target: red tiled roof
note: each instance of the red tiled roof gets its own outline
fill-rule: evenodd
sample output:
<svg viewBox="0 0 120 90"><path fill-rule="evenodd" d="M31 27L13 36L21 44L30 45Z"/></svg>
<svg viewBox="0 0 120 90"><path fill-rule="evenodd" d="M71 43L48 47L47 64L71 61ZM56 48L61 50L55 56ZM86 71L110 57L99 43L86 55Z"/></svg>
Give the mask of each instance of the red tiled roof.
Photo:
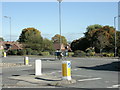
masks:
<svg viewBox="0 0 120 90"><path fill-rule="evenodd" d="M63 44L60 45L59 43L54 43L54 48L57 50L61 50L59 49L64 50L65 50L65 48ZM60 48L60 46L61 46L61 47Z"/></svg>
<svg viewBox="0 0 120 90"><path fill-rule="evenodd" d="M10 45L12 46L8 49L23 49L22 46L23 45L18 42L13 42L7 41L3 41L2 44L4 47L5 49L6 47L6 45Z"/></svg>

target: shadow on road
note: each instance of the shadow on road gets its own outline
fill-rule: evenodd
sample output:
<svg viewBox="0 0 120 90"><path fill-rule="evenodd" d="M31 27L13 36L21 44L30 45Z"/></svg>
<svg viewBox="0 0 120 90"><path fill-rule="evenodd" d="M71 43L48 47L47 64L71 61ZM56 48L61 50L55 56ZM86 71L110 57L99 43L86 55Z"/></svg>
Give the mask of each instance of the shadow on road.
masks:
<svg viewBox="0 0 120 90"><path fill-rule="evenodd" d="M61 81L59 80L55 80L42 78L36 77L35 79L43 80L48 81Z"/></svg>
<svg viewBox="0 0 120 90"><path fill-rule="evenodd" d="M120 72L120 61L116 61L111 63L100 65L99 65L91 67L80 67L78 66L77 68L89 69L96 70L103 70L112 71L116 71Z"/></svg>

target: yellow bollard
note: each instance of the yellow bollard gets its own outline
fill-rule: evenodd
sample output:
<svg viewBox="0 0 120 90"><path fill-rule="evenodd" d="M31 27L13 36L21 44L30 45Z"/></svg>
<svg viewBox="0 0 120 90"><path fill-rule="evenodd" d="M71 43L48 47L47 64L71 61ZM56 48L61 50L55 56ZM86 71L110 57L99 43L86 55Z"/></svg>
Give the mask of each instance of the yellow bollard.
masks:
<svg viewBox="0 0 120 90"><path fill-rule="evenodd" d="M62 79L65 80L71 80L71 62L69 61L62 61Z"/></svg>
<svg viewBox="0 0 120 90"><path fill-rule="evenodd" d="M24 57L24 65L29 65L29 61L28 57Z"/></svg>
<svg viewBox="0 0 120 90"><path fill-rule="evenodd" d="M3 55L3 57L6 57L6 52L4 52Z"/></svg>

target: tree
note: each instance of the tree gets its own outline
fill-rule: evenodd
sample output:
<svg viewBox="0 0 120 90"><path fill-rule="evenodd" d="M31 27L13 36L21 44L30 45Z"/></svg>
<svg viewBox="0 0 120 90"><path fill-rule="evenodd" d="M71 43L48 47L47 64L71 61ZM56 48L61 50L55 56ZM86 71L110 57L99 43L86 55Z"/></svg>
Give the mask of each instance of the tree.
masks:
<svg viewBox="0 0 120 90"><path fill-rule="evenodd" d="M90 48L90 45L88 39L87 39L84 37L81 38L77 40L74 40L71 44L71 48L73 51L80 50L85 51L89 46Z"/></svg>
<svg viewBox="0 0 120 90"><path fill-rule="evenodd" d="M77 50L81 50L85 51L86 48L93 47L91 48L95 47L95 51L97 52L98 48L100 52L104 49L105 52L114 52L114 42L115 34L114 36L115 30L116 29L110 26L103 26L96 24L95 25L91 25L86 28L85 36L77 40L75 40L71 43L71 47L73 51ZM117 42L118 42L117 44L118 48L120 44L119 41L120 39L119 38L120 35L117 31Z"/></svg>
<svg viewBox="0 0 120 90"><path fill-rule="evenodd" d="M32 50L43 51L43 39L41 35L41 32L38 30L34 28L26 28L24 29L23 29L18 41L22 43L23 43L24 47L27 48L31 48Z"/></svg>
<svg viewBox="0 0 120 90"><path fill-rule="evenodd" d="M103 27L101 25L97 24L93 25L91 25L86 28L87 32L89 32L97 29L101 29Z"/></svg>
<svg viewBox="0 0 120 90"><path fill-rule="evenodd" d="M63 36L58 35L60 34L56 34L53 38L52 36L52 41L55 43L60 43L60 37L61 39L61 44L62 42L65 46L67 43L67 39Z"/></svg>
<svg viewBox="0 0 120 90"><path fill-rule="evenodd" d="M85 38L89 40L90 46L93 47L93 41L92 43L93 36L94 34L97 30L102 28L102 26L98 24L94 24L96 25L91 25L86 28L87 33L86 31L85 36Z"/></svg>
<svg viewBox="0 0 120 90"><path fill-rule="evenodd" d="M110 45L106 45L104 49L106 49L106 51L108 51L112 50L113 52L114 44L114 37L115 29L113 27L107 26L101 26L103 27L100 26L96 28L98 29L94 28L94 25L90 26L87 27L87 32L85 33L85 37L89 40L91 48L92 47L96 47L97 48L95 45L97 45L99 41L99 44L103 45L101 47L105 45L101 44L105 41L103 40L107 40L107 42L106 43ZM105 35L102 35L103 33ZM100 49L99 45L98 47ZM100 34L101 32L102 34ZM105 36L106 34L106 38Z"/></svg>
<svg viewBox="0 0 120 90"><path fill-rule="evenodd" d="M0 37L0 41L4 41L3 37Z"/></svg>
<svg viewBox="0 0 120 90"><path fill-rule="evenodd" d="M117 44L116 42L117 48L117 53L120 57L120 31L117 31Z"/></svg>
<svg viewBox="0 0 120 90"><path fill-rule="evenodd" d="M34 43L41 43L43 40L41 36L41 32L38 30L34 28L26 28L24 29L23 29L18 41L24 43L31 43L29 42Z"/></svg>
<svg viewBox="0 0 120 90"><path fill-rule="evenodd" d="M93 46L99 49L100 50L100 54L104 48L109 45L108 37L109 35L106 31L98 29L94 34L93 37Z"/></svg>
<svg viewBox="0 0 120 90"><path fill-rule="evenodd" d="M43 40L44 51L54 51L54 49L52 41L46 38Z"/></svg>

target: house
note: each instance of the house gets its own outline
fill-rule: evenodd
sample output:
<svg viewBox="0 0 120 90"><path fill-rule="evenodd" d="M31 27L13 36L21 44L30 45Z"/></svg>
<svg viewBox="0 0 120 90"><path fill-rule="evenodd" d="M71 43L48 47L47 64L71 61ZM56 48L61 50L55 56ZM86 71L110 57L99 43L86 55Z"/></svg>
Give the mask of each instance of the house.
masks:
<svg viewBox="0 0 120 90"><path fill-rule="evenodd" d="M64 51L65 49L65 48L64 44L59 45L61 44L59 43L54 43L53 45L55 50L60 50Z"/></svg>
<svg viewBox="0 0 120 90"><path fill-rule="evenodd" d="M2 41L3 48L6 50L19 50L23 49L22 46L22 44L21 44L18 42L11 41L13 42L9 41Z"/></svg>
<svg viewBox="0 0 120 90"><path fill-rule="evenodd" d="M64 51L66 50L71 51L70 45L68 43L67 45L61 44L60 46L60 43L54 43L53 45L55 50L59 50Z"/></svg>
<svg viewBox="0 0 120 90"><path fill-rule="evenodd" d="M3 44L2 40L1 42L0 40L0 50L3 50L4 49Z"/></svg>

